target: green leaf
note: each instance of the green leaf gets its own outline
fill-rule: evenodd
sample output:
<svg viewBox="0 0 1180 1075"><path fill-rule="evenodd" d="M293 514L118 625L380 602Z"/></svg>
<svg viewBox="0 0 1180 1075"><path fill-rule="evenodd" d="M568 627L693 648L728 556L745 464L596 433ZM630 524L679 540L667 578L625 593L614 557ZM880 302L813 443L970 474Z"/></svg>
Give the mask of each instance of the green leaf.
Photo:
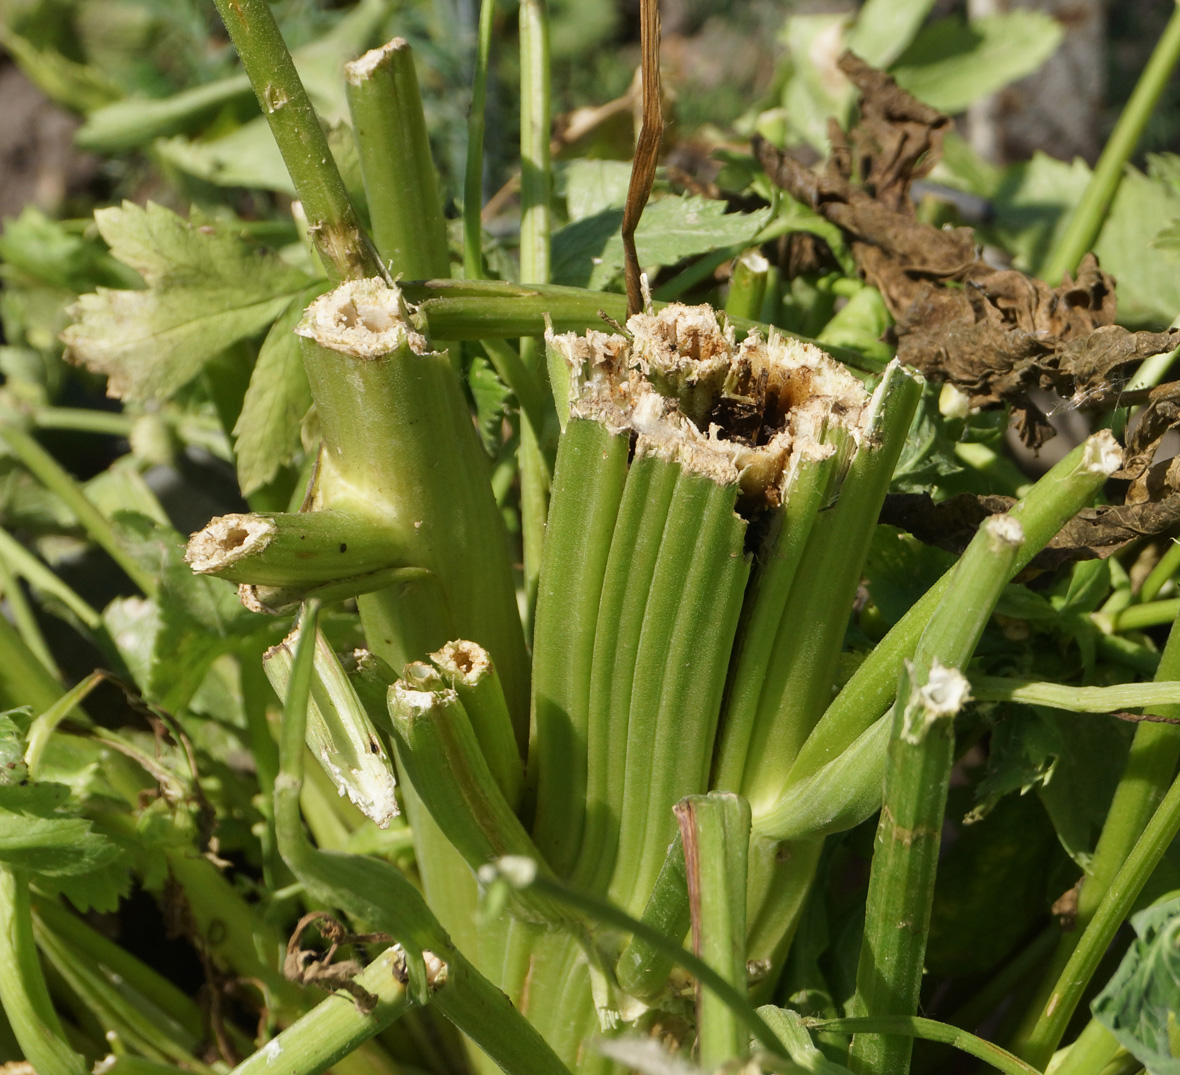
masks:
<svg viewBox="0 0 1180 1075"><path fill-rule="evenodd" d="M1075 715L1024 705L1011 707L992 733L987 772L976 789L977 805L971 816L978 819L992 809L1003 795L1035 788L1065 851L1083 870L1087 870L1125 761L1129 739L1128 729L1117 721L1097 719L1080 721Z"/></svg>
<svg viewBox="0 0 1180 1075"><path fill-rule="evenodd" d="M72 312L78 320L62 335L75 360L108 377L108 394L125 399L166 398L192 379L206 362L235 343L261 332L288 306L291 296L310 283L306 275L272 254L252 249L224 223L195 214L188 221L151 202L145 209L126 201L122 207L96 211L98 228L117 259L140 273L148 286L140 291L103 290L81 297Z"/></svg>
<svg viewBox="0 0 1180 1075"><path fill-rule="evenodd" d="M883 69L889 66L911 42L934 5L932 0L866 0L847 36L847 47L872 66Z"/></svg>
<svg viewBox="0 0 1180 1075"><path fill-rule="evenodd" d="M25 869L39 875L52 876L83 875L112 863L121 855L120 846L93 830L90 820L64 812L70 790L64 785L49 783L0 785L0 862L7 866Z"/></svg>
<svg viewBox="0 0 1180 1075"><path fill-rule="evenodd" d="M592 159L577 159L559 167L558 175L559 185L564 187L568 216L571 221L577 221L610 208L619 208L624 205L629 184L631 167L628 162L623 161Z"/></svg>
<svg viewBox="0 0 1180 1075"><path fill-rule="evenodd" d="M217 185L269 190L294 196L294 187L264 117L259 117L218 138L208 140L192 139L180 136L160 140L154 148L163 161L190 175Z"/></svg>
<svg viewBox="0 0 1180 1075"><path fill-rule="evenodd" d="M962 975L987 972L999 964L1017 946L1046 911L1049 872L1064 856L1056 846L1055 835L1042 806L1031 796L1004 798L985 819L959 828L956 839L940 858L925 964L931 974ZM948 805L948 820L953 819L953 802Z"/></svg>
<svg viewBox="0 0 1180 1075"><path fill-rule="evenodd" d="M770 208L750 213L725 213L725 202L694 196L670 196L651 203L646 209L636 235L637 254L641 265L646 268L675 264L681 259L752 239L769 218ZM622 210L604 209L554 232L552 247L553 282L603 290L621 270L623 265L623 248L620 230Z"/></svg>
<svg viewBox="0 0 1180 1075"><path fill-rule="evenodd" d="M1000 15L981 17L966 24L955 18L943 19L923 30L899 58L890 72L901 87L932 106L948 113L961 112L970 104L1037 70L1059 47L1064 31L1059 21L1039 12L1020 10Z"/></svg>
<svg viewBox="0 0 1180 1075"><path fill-rule="evenodd" d="M292 330L302 317L304 307L323 290L317 287L303 292L293 300L271 328L262 344L234 430L237 471L242 494L248 496L275 477L281 467L292 461L301 447L301 423L311 404L311 393L302 361L299 339Z"/></svg>
<svg viewBox="0 0 1180 1075"><path fill-rule="evenodd" d="M1180 1075L1180 1029L1177 1025L1177 1015L1180 1011L1180 898L1172 898L1132 916L1131 923L1137 936L1115 974L1092 1004L1093 1016L1153 1075Z"/></svg>
<svg viewBox="0 0 1180 1075"><path fill-rule="evenodd" d="M836 67L836 59L844 49L844 36L849 17L845 14L818 14L814 15L793 15L786 20L778 41L786 46L789 66L781 101L784 117L795 140L803 139L825 158L829 152L828 123L833 116L845 128L855 99L855 92L851 84Z"/></svg>
<svg viewBox="0 0 1180 1075"><path fill-rule="evenodd" d="M954 452L954 442L945 430L946 422L939 410L940 384L932 383L925 388L894 472L890 488L896 492L930 492L946 477L963 469Z"/></svg>

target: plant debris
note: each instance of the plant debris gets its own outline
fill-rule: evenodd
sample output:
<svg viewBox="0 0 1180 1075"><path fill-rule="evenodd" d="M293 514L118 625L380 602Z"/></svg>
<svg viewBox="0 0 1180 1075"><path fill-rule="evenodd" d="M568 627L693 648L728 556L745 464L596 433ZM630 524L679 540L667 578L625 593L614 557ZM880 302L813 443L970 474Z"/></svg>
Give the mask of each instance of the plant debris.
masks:
<svg viewBox="0 0 1180 1075"><path fill-rule="evenodd" d="M334 916L322 911L315 911L302 916L288 942L283 971L289 980L302 984L311 984L330 992L341 988L351 995L358 1010L364 1013L372 1013L379 999L354 980L364 968L355 960L333 961L340 946L371 942L392 943L394 939L386 933L351 934ZM303 934L313 926L329 944L326 952L302 947Z"/></svg>
<svg viewBox="0 0 1180 1075"><path fill-rule="evenodd" d="M1116 324L1116 283L1088 253L1075 274L1057 287L1013 269L996 269L980 258L973 230L967 227L940 229L917 219L909 188L937 164L950 118L904 92L890 77L846 51L838 65L860 91L860 120L846 135L833 120L829 127L832 155L821 173L809 170L760 138L754 148L771 181L842 229L861 275L879 290L895 322L891 333L899 358L933 380L952 383L968 396L971 407L1009 406L1021 441L1035 450L1056 433L1031 393L1041 389L1064 396L1072 406L1103 410L1117 407L1129 373L1144 359L1180 347L1180 330L1133 332ZM1180 463L1152 461L1165 432L1180 424L1180 381L1155 388L1127 443L1126 462L1113 478L1128 482L1125 503L1089 509L1075 518L1039 557L1037 566L1109 555L1136 537L1158 534L1180 519ZM1003 497L958 497L938 506L920 497L890 497L882 520L905 528L924 541L960 551L983 518L1010 505Z"/></svg>

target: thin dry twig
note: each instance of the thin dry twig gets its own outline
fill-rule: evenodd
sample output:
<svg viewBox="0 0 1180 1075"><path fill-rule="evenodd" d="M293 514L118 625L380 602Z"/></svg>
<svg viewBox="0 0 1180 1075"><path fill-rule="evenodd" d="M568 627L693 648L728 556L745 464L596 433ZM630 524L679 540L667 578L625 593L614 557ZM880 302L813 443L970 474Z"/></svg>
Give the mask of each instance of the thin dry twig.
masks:
<svg viewBox="0 0 1180 1075"><path fill-rule="evenodd" d="M634 235L651 191L664 130L660 74L660 47L661 27L658 0L641 0L642 91L643 106L641 127L635 151L622 224L622 236L625 264L625 278L628 300L628 317L643 311L643 302L639 266Z"/></svg>

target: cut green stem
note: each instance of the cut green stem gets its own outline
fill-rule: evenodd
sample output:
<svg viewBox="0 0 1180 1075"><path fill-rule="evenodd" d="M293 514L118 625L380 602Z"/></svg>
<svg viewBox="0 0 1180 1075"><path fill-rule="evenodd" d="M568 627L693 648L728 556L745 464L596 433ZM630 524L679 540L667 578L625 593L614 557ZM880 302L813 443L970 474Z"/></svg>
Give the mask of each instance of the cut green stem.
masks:
<svg viewBox="0 0 1180 1075"><path fill-rule="evenodd" d="M674 808L684 849L691 918L694 953L712 967L740 993L746 989L746 883L751 811L746 801L733 793L715 793L687 796ZM696 1001L699 1064L710 1071L747 1054L749 1030L733 1009L698 983Z"/></svg>
<svg viewBox="0 0 1180 1075"><path fill-rule="evenodd" d="M344 66L348 104L358 149L374 243L387 275L412 279L446 278L450 276L447 236L440 194L440 184L431 154L412 51L407 41L400 37Z"/></svg>
<svg viewBox="0 0 1180 1075"><path fill-rule="evenodd" d="M1006 515L986 520L953 571L943 597L902 676L890 740L881 815L875 842L853 1014L868 1016L913 1016L917 1011L946 798L954 756L953 719L968 696L968 685L963 673L1013 567L1024 536L1019 524ZM905 1036L865 1034L854 1037L848 1062L857 1075L906 1075L913 1043Z"/></svg>
<svg viewBox="0 0 1180 1075"><path fill-rule="evenodd" d="M292 179L309 225L309 234L329 276L336 280L375 276L381 273L381 265L352 205L317 116L266 0L216 0L219 14L233 42Z"/></svg>
<svg viewBox="0 0 1180 1075"><path fill-rule="evenodd" d="M813 775L824 765L837 759L845 750L870 729L892 703L905 658L912 654L945 589L949 573L937 582L880 641L828 708L800 751L786 782L788 788ZM1120 463L1122 454L1108 432L1099 432L1071 452L1037 482L1009 513L1020 523L1026 539L1014 568L1020 571L1075 513L1085 506Z"/></svg>

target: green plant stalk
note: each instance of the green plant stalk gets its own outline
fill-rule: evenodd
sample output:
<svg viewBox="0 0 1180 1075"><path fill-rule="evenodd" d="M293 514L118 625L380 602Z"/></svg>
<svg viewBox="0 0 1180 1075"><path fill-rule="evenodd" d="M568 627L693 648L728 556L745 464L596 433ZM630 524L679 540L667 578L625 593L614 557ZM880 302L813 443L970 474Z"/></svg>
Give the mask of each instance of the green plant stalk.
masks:
<svg viewBox="0 0 1180 1075"><path fill-rule="evenodd" d="M679 832L669 848L664 863L644 910L641 921L647 929L654 930L667 941L678 947L691 925L691 911L687 887L686 865L681 836ZM642 936L634 935L623 950L616 965L616 978L625 992L642 1000L652 1000L664 990L675 962L661 949L657 949Z"/></svg>
<svg viewBox="0 0 1180 1075"><path fill-rule="evenodd" d="M395 38L387 44L344 66L346 93L362 171L374 243L387 275L418 279L450 277L447 235L440 194L440 183L433 163L411 47L403 38Z"/></svg>
<svg viewBox="0 0 1180 1075"><path fill-rule="evenodd" d="M390 947L371 962L353 981L376 999L372 1011L362 1012L351 998L338 995L326 999L255 1052L233 1070L233 1075L318 1075L332 1067L372 1037L376 1028L389 1026L410 1008L410 1000L403 982L404 974L396 949Z"/></svg>
<svg viewBox="0 0 1180 1075"><path fill-rule="evenodd" d="M1067 225L1047 259L1042 277L1051 284L1059 284L1066 274L1074 272L1085 253L1092 249L1099 236L1129 160L1180 57L1180 8L1173 12L1114 129L1109 137L1080 201L1071 214Z"/></svg>
<svg viewBox="0 0 1180 1075"><path fill-rule="evenodd" d="M449 643L441 650L431 655L431 661L457 695L470 720L481 751L509 808L515 813L520 808L524 792L524 776L522 759L516 742L502 687L490 657L484 649L473 643L460 641Z"/></svg>
<svg viewBox="0 0 1180 1075"><path fill-rule="evenodd" d="M468 279L479 279L485 275L482 247L483 232L481 215L484 161L484 136L486 124L486 93L495 10L494 0L482 0L478 25L477 48L473 73L472 99L467 118L467 152L465 165L463 219L463 252L464 274Z"/></svg>
<svg viewBox="0 0 1180 1075"><path fill-rule="evenodd" d="M1180 542L1173 540L1156 565L1141 586L1138 595L1139 602L1148 603L1154 600L1162 588L1180 569Z"/></svg>
<svg viewBox="0 0 1180 1075"><path fill-rule="evenodd" d="M198 1043L205 1031L204 1018L199 1005L167 978L95 930L76 914L66 909L59 901L34 894L31 906L35 936L51 934L73 951L101 967L104 973L115 977L141 997L148 998L160 1015Z"/></svg>
<svg viewBox="0 0 1180 1075"><path fill-rule="evenodd" d="M1060 1061L1054 1066L1054 1075L1101 1075L1123 1048L1110 1031L1095 1019L1091 1019Z"/></svg>
<svg viewBox="0 0 1180 1075"><path fill-rule="evenodd" d="M326 582L273 586L243 584L239 586L239 597L245 607L253 611L271 614L284 614L294 611L304 601L314 598L326 603L346 601L364 595L396 588L412 589L417 586L429 586L433 583L432 574L428 569L420 567L397 567L382 569L356 576L349 576Z"/></svg>
<svg viewBox="0 0 1180 1075"><path fill-rule="evenodd" d="M783 1048L777 1037L749 1002L743 990L737 989L704 961L646 923L631 916L612 903L539 874L530 876L517 871L501 874L511 883L534 888L544 894L562 902L589 918L641 939L662 955L687 971L707 988L724 1000L741 1019L756 1040L775 1056L784 1056Z"/></svg>
<svg viewBox="0 0 1180 1075"><path fill-rule="evenodd" d="M88 1075L89 1069L82 1057L70 1047L53 1006L38 959L34 937L27 875L21 872L0 866L0 1003L26 1059L40 1075Z"/></svg>
<svg viewBox="0 0 1180 1075"><path fill-rule="evenodd" d="M303 779L303 741L312 674L317 605L311 601L305 609L291 674L280 744L280 772L275 784L275 817L280 849L286 862L313 897L342 908L368 930L387 932L398 939L404 950L411 997L420 1003L429 1000L475 1042L509 1075L568 1075L568 1071L532 1026L513 1008L506 996L485 979L451 942L417 889L392 865L376 858L317 851L309 843L300 817L299 792ZM370 1022L367 1031L375 1034L381 1027Z"/></svg>
<svg viewBox="0 0 1180 1075"><path fill-rule="evenodd" d="M558 876L567 876L574 866L583 829L586 804L588 712L598 608L610 545L627 471L628 437L611 433L600 423L584 418L570 423L561 439L555 471L551 513L537 603L533 669L533 739L529 752L528 785L535 795L533 839Z"/></svg>
<svg viewBox="0 0 1180 1075"><path fill-rule="evenodd" d="M60 678L61 673L41 631L31 607L16 577L1 557L0 560L0 596L6 602L18 633L30 651L45 668L56 678Z"/></svg>
<svg viewBox="0 0 1180 1075"><path fill-rule="evenodd" d="M626 731L626 753L622 800L618 812L618 851L608 896L631 914L640 914L653 888L676 829L670 808L686 795L706 791L725 677L749 570L749 560L744 551L746 524L735 512L737 486L720 485L710 477L683 469L677 478L639 635Z"/></svg>
<svg viewBox="0 0 1180 1075"><path fill-rule="evenodd" d="M381 275L381 265L352 205L317 116L266 0L216 0L218 11L234 45L286 165L309 225L309 234L327 273L334 281Z"/></svg>
<svg viewBox="0 0 1180 1075"><path fill-rule="evenodd" d="M158 1062L184 1065L203 1075L213 1075L213 1069L193 1058L205 1033L198 1022L196 1032L172 1019L155 1004L153 995L140 992L95 959L69 945L54 931L39 927L34 919L34 935L46 959L84 1007L95 1017L108 1035L114 1034L123 1046Z"/></svg>
<svg viewBox="0 0 1180 1075"><path fill-rule="evenodd" d="M417 566L432 572L431 576L363 596L358 601L370 649L396 670L458 638L472 639L492 653L521 747L526 742L527 665L503 520L490 491L488 466L458 380L445 354L432 352L405 328L398 290L370 281L348 284L312 305L307 332L319 333L322 343L310 338L303 340L304 362L319 415L325 445L311 508L356 512L387 526L391 541L414 547ZM360 324L344 339L327 331L337 315L357 316L357 302L381 333Z"/></svg>
<svg viewBox="0 0 1180 1075"><path fill-rule="evenodd" d="M1032 1032L1026 1035L1018 1055L1034 1066L1045 1066L1057 1047L1078 1004L1116 932L1131 911L1142 890L1180 829L1180 781L1178 777L1172 785L1113 879L1055 984L1048 1001L1040 1011Z"/></svg>
<svg viewBox="0 0 1180 1075"><path fill-rule="evenodd" d="M917 1010L946 800L954 757L953 719L967 698L968 685L961 670L966 667L1007 580L1024 537L1019 525L1004 515L986 520L955 567L942 598L902 675L889 747L882 809L874 849L853 1013L859 1016L913 1016ZM904 1075L909 1069L912 1041L904 1036L867 1034L854 1036L848 1061L856 1075Z"/></svg>
<svg viewBox="0 0 1180 1075"><path fill-rule="evenodd" d="M724 731L713 785L724 790L740 790L749 800L755 818L782 793L787 769L824 710L829 697L854 595L879 512L921 393L922 381L911 372L895 364L887 371L875 395L867 442L856 452L834 507L815 518L780 620L753 727L744 743L739 728Z"/></svg>
<svg viewBox="0 0 1180 1075"><path fill-rule="evenodd" d="M641 455L631 460L613 529L597 607L612 613L595 621L593 632L593 653L588 695L586 817L572 883L601 895L606 893L615 865L626 774L627 744L632 692L645 614L679 470L651 455Z"/></svg>
<svg viewBox="0 0 1180 1075"><path fill-rule="evenodd" d="M412 684L401 680L389 690L389 704L400 767L446 838L462 855L473 872L505 856L515 856L537 862L537 868L546 869L533 842L507 802L484 757L467 714L455 691L445 687L431 690L415 689ZM568 915L561 908L523 893L518 912L539 923L557 926L569 924Z"/></svg>
<svg viewBox="0 0 1180 1075"><path fill-rule="evenodd" d="M33 437L12 425L0 426L0 433L16 457L43 486L59 498L73 514L92 540L110 556L142 593L149 597L155 596L158 588L157 579L151 572L144 570L122 546L108 520L90 501L74 480Z"/></svg>
<svg viewBox="0 0 1180 1075"><path fill-rule="evenodd" d="M39 778L41 760L49 739L60 722L72 713L98 684L108 677L106 672L96 671L87 676L57 699L51 706L39 713L30 725L26 737L25 763L28 767L30 780Z"/></svg>
<svg viewBox="0 0 1180 1075"><path fill-rule="evenodd" d="M1180 598L1171 598L1131 606L1107 616L1102 613L1095 613L1092 618L1102 626L1108 624L1111 632L1120 632L1138 630L1171 622L1180 610Z"/></svg>
<svg viewBox="0 0 1180 1075"><path fill-rule="evenodd" d="M36 713L48 710L62 697L62 688L51 672L39 661L6 617L0 615L0 705L7 709L29 704Z"/></svg>
<svg viewBox="0 0 1180 1075"><path fill-rule="evenodd" d="M979 1058L1006 1075L1039 1075L1039 1071L1005 1050L960 1028L930 1019L912 1016L880 1016L806 1020L806 1025L818 1030L840 1033L867 1034L887 1034L921 1039L950 1045L964 1053Z"/></svg>
<svg viewBox="0 0 1180 1075"><path fill-rule="evenodd" d="M728 316L759 320L766 291L769 262L755 249L746 252L734 262L725 304L725 311Z"/></svg>
<svg viewBox="0 0 1180 1075"><path fill-rule="evenodd" d="M1180 726L1143 722L1136 729L1125 768L1114 796L1078 898L1075 930L1061 933L1051 961L1025 1018L1013 1039L1013 1048L1020 1056L1041 1055L1047 1037L1044 1013L1066 967L1133 848L1152 818L1174 777L1180 753ZM1180 677L1180 628L1174 623L1154 678L1159 685L1173 685ZM1180 705L1177 701L1158 707L1161 717L1180 718Z"/></svg>
<svg viewBox="0 0 1180 1075"><path fill-rule="evenodd" d="M548 392L538 376L537 370L527 368L521 358L520 353L499 339L488 338L480 341L481 346L499 377L511 390L516 397L521 412L534 428L542 428L553 409Z"/></svg>
<svg viewBox="0 0 1180 1075"><path fill-rule="evenodd" d="M626 298L617 294L560 285L525 285L495 280L405 281L401 289L407 300L417 306L410 320L416 329L435 339L480 340L544 335L547 316L555 333L602 328L601 311L620 323L626 319ZM879 374L881 366L877 360L866 359L857 349L823 344L824 351L854 369ZM772 325L733 317L729 321L740 335L756 328L766 338ZM813 344L818 342L808 337L775 328L781 335ZM667 303L656 301L653 309L662 309Z"/></svg>
<svg viewBox="0 0 1180 1075"><path fill-rule="evenodd" d="M0 529L0 556L7 564L10 570L22 578L38 591L59 601L88 629L95 631L102 629L102 619L99 613L85 601L53 571L5 530Z"/></svg>
<svg viewBox="0 0 1180 1075"><path fill-rule="evenodd" d="M870 729L892 703L905 658L912 654L938 603L947 583L949 572L925 593L874 649L830 705L796 757L786 781L788 788L815 774L822 766L837 759L845 750ZM1022 570L1074 514L1085 506L1119 464L1120 453L1112 437L1101 431L1073 450L1039 480L1009 512L1020 523L1026 537L1013 572Z"/></svg>
<svg viewBox="0 0 1180 1075"><path fill-rule="evenodd" d="M1157 666L1157 680L1150 683L1115 684L1108 687L1078 687L1061 684L982 676L972 678L972 694L977 701L1010 701L1059 709L1077 713L1113 713L1125 709L1174 705L1180 702L1180 683L1159 675ZM1156 799L1162 796L1168 781L1166 777ZM1168 713L1160 713L1165 723L1172 718ZM1143 724L1151 724L1151 716L1145 716Z"/></svg>
<svg viewBox="0 0 1180 1075"><path fill-rule="evenodd" d="M551 121L549 51L549 29L547 0L521 0L519 11L520 63L521 74L520 137L521 180L520 273L525 284L548 284L550 274L551 193L552 181L549 147ZM547 430L534 426L522 412L518 458L521 487L520 507L527 617L531 621L543 557L552 463L545 458L543 445ZM539 354L543 346L536 336L520 338L520 357L525 368L541 376Z"/></svg>
<svg viewBox="0 0 1180 1075"><path fill-rule="evenodd" d="M407 544L399 544L386 521L355 512L325 510L316 512L235 514L217 517L189 540L185 560L195 572L246 584L270 587L304 587L406 566L415 553L411 535Z"/></svg>
<svg viewBox="0 0 1180 1075"><path fill-rule="evenodd" d="M735 794L714 792L707 795L689 795L674 807L684 851L690 904L694 953L713 968L739 992L746 988L746 882L751 810L746 802ZM749 1031L733 1009L698 983L696 998L698 1049L698 1063L710 1071L747 1054Z"/></svg>

